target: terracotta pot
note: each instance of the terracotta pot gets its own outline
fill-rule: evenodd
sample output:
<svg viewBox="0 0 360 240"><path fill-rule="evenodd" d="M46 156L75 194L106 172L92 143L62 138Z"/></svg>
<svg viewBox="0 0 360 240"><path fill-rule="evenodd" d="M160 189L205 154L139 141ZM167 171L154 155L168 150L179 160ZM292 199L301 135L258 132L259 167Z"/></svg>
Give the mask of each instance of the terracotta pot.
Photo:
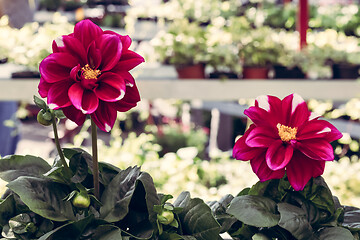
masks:
<svg viewBox="0 0 360 240"><path fill-rule="evenodd" d="M267 79L268 77L269 69L266 67L244 67L243 70L243 78L246 79Z"/></svg>
<svg viewBox="0 0 360 240"><path fill-rule="evenodd" d="M205 79L205 68L204 64L196 64L196 65L177 67L176 68L176 69L178 76L179 79Z"/></svg>

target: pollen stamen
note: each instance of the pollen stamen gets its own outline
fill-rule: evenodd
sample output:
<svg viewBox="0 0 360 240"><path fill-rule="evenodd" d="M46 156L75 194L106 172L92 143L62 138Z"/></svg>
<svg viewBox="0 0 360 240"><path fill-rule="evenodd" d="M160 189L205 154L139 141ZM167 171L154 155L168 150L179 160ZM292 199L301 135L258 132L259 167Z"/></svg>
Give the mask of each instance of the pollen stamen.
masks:
<svg viewBox="0 0 360 240"><path fill-rule="evenodd" d="M81 68L82 72L82 76L83 75L85 79L97 79L97 78L101 73L101 71L97 69L97 70L92 69L87 63L85 66Z"/></svg>
<svg viewBox="0 0 360 240"><path fill-rule="evenodd" d="M297 131L297 127L291 127L285 126L279 123L277 125L278 133L280 137L283 142L288 142L292 140L295 140L296 138Z"/></svg>

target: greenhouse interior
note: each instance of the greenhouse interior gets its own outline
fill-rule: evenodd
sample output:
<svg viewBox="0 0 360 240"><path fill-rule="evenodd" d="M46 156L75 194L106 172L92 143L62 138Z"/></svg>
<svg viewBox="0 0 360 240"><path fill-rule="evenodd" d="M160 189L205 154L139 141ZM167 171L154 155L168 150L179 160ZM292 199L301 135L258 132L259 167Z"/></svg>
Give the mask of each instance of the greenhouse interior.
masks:
<svg viewBox="0 0 360 240"><path fill-rule="evenodd" d="M161 240L278 239L360 239L360 1L356 0L6 0L0 0L0 196L0 221L1 239L70 239L157 239Z"/></svg>

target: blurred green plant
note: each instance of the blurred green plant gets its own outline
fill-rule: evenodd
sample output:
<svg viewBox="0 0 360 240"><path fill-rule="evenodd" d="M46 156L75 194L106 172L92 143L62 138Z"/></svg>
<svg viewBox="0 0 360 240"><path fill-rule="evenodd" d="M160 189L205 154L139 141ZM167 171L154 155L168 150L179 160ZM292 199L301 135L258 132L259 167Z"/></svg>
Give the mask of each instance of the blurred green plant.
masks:
<svg viewBox="0 0 360 240"><path fill-rule="evenodd" d="M60 15L60 13L54 13L52 22L48 22L41 26L39 23L35 22L25 24L21 29L10 28L7 16L3 16L0 20L0 58L7 57L9 62L24 66L28 69L33 71L37 71L41 60L50 54L51 50L51 41L61 34L62 35L69 34L73 29L74 25L69 23L66 17Z"/></svg>

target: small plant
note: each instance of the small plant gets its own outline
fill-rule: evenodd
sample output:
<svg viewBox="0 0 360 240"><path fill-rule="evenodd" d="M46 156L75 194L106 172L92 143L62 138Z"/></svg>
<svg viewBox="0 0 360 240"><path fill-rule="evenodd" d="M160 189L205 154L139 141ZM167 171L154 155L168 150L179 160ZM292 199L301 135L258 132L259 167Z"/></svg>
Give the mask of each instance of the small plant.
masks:
<svg viewBox="0 0 360 240"><path fill-rule="evenodd" d="M177 66L177 67L194 65L200 63L204 63L205 59L206 51L206 31L195 22L190 22L185 19L178 19L173 22L168 26L168 30L159 32L157 36L151 41L158 55L159 61L166 64L171 64Z"/></svg>

